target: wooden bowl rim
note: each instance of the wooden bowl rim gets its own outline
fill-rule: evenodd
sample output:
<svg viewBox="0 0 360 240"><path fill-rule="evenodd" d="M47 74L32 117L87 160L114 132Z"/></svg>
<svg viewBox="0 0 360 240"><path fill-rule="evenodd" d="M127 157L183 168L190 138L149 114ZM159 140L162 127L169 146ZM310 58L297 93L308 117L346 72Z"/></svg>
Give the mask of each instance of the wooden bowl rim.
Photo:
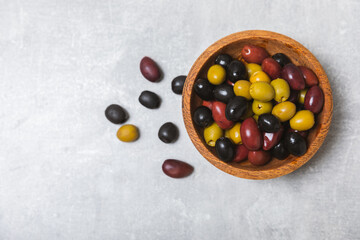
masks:
<svg viewBox="0 0 360 240"><path fill-rule="evenodd" d="M182 111L185 126L191 140L197 149L202 155L206 159L213 165L219 169L229 174L242 178L260 180L275 178L291 173L309 161L321 146L329 130L332 118L333 104L331 87L326 74L320 63L312 53L300 43L287 36L274 32L262 30L248 30L231 34L217 41L207 48L197 59L193 65L185 81L182 100ZM249 170L237 168L219 160L219 158L206 148L201 140L196 142L197 134L191 115L191 100L193 96L193 85L199 73L210 57L221 49L232 43L240 40L253 39L260 39L268 40L275 40L288 47L296 48L314 67L320 83L326 87L322 87L325 99L323 109L327 114L324 114L323 124L321 124L318 135L310 145L306 154L276 168L270 169Z"/></svg>

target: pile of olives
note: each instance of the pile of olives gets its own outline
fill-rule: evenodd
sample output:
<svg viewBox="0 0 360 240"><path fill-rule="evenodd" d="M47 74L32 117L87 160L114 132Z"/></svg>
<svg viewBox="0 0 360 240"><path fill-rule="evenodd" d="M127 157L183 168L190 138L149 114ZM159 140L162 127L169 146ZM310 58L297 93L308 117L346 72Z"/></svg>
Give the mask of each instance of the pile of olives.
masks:
<svg viewBox="0 0 360 240"><path fill-rule="evenodd" d="M209 147L214 147L219 158L226 162L241 162L248 159L251 164L258 166L266 164L274 157L280 160L287 158L291 154L297 156L303 156L307 150L307 134L315 125L316 114L321 112L324 102L324 95L322 89L318 86L319 82L318 78L310 68L303 66L297 66L292 63L289 57L282 53L277 53L272 56L262 47L251 45L245 45L241 51L241 59L233 59L229 54L221 54L216 57L214 64L207 70L207 79L203 78L197 79L194 85L194 91L203 101L202 105L195 109L193 116L194 123L203 129L204 140Z"/></svg>

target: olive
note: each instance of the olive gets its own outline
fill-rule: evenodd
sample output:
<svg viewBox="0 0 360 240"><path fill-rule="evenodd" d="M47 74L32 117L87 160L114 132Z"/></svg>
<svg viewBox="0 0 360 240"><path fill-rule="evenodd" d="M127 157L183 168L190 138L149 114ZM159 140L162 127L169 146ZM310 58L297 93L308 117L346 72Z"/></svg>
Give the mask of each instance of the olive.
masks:
<svg viewBox="0 0 360 240"><path fill-rule="evenodd" d="M245 145L248 150L257 150L261 148L262 146L262 135L260 131L254 118L250 117L250 118L245 119L241 125L240 131L243 144Z"/></svg>
<svg viewBox="0 0 360 240"><path fill-rule="evenodd" d="M241 120L245 120L245 119L253 116L254 114L253 109L252 111L252 106L250 102L249 103L248 101L247 106L248 104L246 112L241 116Z"/></svg>
<svg viewBox="0 0 360 240"><path fill-rule="evenodd" d="M289 155L290 154L288 150L286 149L285 144L283 140L282 140L272 148L271 152L272 156L280 160L282 160L286 159Z"/></svg>
<svg viewBox="0 0 360 240"><path fill-rule="evenodd" d="M161 101L160 97L155 93L150 91L143 91L139 97L139 102L144 106L150 109L154 109L159 108Z"/></svg>
<svg viewBox="0 0 360 240"><path fill-rule="evenodd" d="M214 85L219 85L223 83L226 79L226 72L224 68L220 65L216 64L210 67L207 73L207 77L210 83Z"/></svg>
<svg viewBox="0 0 360 240"><path fill-rule="evenodd" d="M288 151L293 155L297 156L301 156L305 154L307 150L307 144L305 139L299 134L295 132L290 132L285 135L284 140L285 146Z"/></svg>
<svg viewBox="0 0 360 240"><path fill-rule="evenodd" d="M256 114L251 117L257 122L259 117L259 115L256 115Z"/></svg>
<svg viewBox="0 0 360 240"><path fill-rule="evenodd" d="M259 115L267 113L271 113L273 106L272 102L271 101L267 102L257 101L259 100L254 100L252 104L252 110L254 114Z"/></svg>
<svg viewBox="0 0 360 240"><path fill-rule="evenodd" d="M162 167L163 172L168 176L174 178L182 178L188 176L192 173L194 169L192 166L185 162L178 160L172 159L168 159L163 162Z"/></svg>
<svg viewBox="0 0 360 240"><path fill-rule="evenodd" d="M238 145L237 144L235 152L235 156L233 160L235 162L241 162L247 159L248 154L249 150L242 144Z"/></svg>
<svg viewBox="0 0 360 240"><path fill-rule="evenodd" d="M272 100L274 98L275 94L274 88L268 83L266 82L254 82L256 83L252 83L250 87L250 94L253 99L265 102Z"/></svg>
<svg viewBox="0 0 360 240"><path fill-rule="evenodd" d="M285 54L281 53L277 53L273 55L272 58L277 62L278 62L281 67L283 67L288 64L292 62L291 61Z"/></svg>
<svg viewBox="0 0 360 240"><path fill-rule="evenodd" d="M111 122L115 124L120 124L126 122L129 116L125 109L120 106L116 104L111 104L106 108L105 113L106 118Z"/></svg>
<svg viewBox="0 0 360 240"><path fill-rule="evenodd" d="M131 142L136 141L139 137L139 132L138 128L134 125L130 124L126 124L126 125L121 126L118 131L117 134L118 139L124 142Z"/></svg>
<svg viewBox="0 0 360 240"><path fill-rule="evenodd" d="M213 92L213 96L214 96L216 100L226 103L228 103L235 95L233 89L233 87L226 83L219 85L214 88Z"/></svg>
<svg viewBox="0 0 360 240"><path fill-rule="evenodd" d="M211 101L202 101L202 106L204 106L210 109L211 110L212 110L212 106L213 102Z"/></svg>
<svg viewBox="0 0 360 240"><path fill-rule="evenodd" d="M267 74L263 71L258 71L254 73L253 73L249 80L250 80L251 83L258 82L265 82L270 83L271 81L271 80Z"/></svg>
<svg viewBox="0 0 360 240"><path fill-rule="evenodd" d="M219 54L215 60L215 64L216 64L220 65L226 69L227 69L227 67L232 60L232 57L230 55L226 54L220 54L220 56Z"/></svg>
<svg viewBox="0 0 360 240"><path fill-rule="evenodd" d="M243 57L246 62L251 63L261 64L264 59L270 56L264 48L253 45L249 45L249 44L244 46L241 52L242 57Z"/></svg>
<svg viewBox="0 0 360 240"><path fill-rule="evenodd" d="M260 115L258 119L258 124L259 128L261 131L273 133L279 131L281 127L281 125L280 121L276 117L269 113L265 113L265 114Z"/></svg>
<svg viewBox="0 0 360 240"><path fill-rule="evenodd" d="M269 57L269 58L264 59L261 66L263 71L270 76L271 79L275 79L280 77L281 71L281 67L279 63L275 60L273 58Z"/></svg>
<svg viewBox="0 0 360 240"><path fill-rule="evenodd" d="M233 87L233 90L236 96L240 96L244 97L248 100L251 100L252 98L249 91L251 84L249 81L245 80L240 80L236 82Z"/></svg>
<svg viewBox="0 0 360 240"><path fill-rule="evenodd" d="M274 88L275 94L274 100L278 102L283 102L287 100L289 98L290 94L290 88L288 84L284 79L278 78L270 82L270 85Z"/></svg>
<svg viewBox="0 0 360 240"><path fill-rule="evenodd" d="M286 100L291 102L293 103L297 103L299 98L299 95L300 91L294 90L290 90L290 95L288 99Z"/></svg>
<svg viewBox="0 0 360 240"><path fill-rule="evenodd" d="M194 85L194 89L196 93L201 99L205 100L209 100L213 99L213 91L214 87L208 80L199 78L201 79L196 80L196 81Z"/></svg>
<svg viewBox="0 0 360 240"><path fill-rule="evenodd" d="M159 139L165 143L172 143L176 141L177 140L179 135L179 131L176 125L170 122L167 122L160 127L158 134Z"/></svg>
<svg viewBox="0 0 360 240"><path fill-rule="evenodd" d="M306 138L308 135L308 131L301 131L295 130L291 128L289 128L288 127L287 132L295 132L299 134L303 137Z"/></svg>
<svg viewBox="0 0 360 240"><path fill-rule="evenodd" d="M225 137L231 139L234 144L238 144L242 143L240 131L241 125L242 124L238 122L231 128L225 131Z"/></svg>
<svg viewBox="0 0 360 240"><path fill-rule="evenodd" d="M249 151L248 155L248 159L251 164L256 166L260 166L264 165L270 161L271 159L271 153L267 151L259 150L257 151Z"/></svg>
<svg viewBox="0 0 360 240"><path fill-rule="evenodd" d="M304 102L304 105L305 109L309 110L316 114L320 112L324 104L324 96L323 92L320 87L315 85L310 88L306 94Z"/></svg>
<svg viewBox="0 0 360 240"><path fill-rule="evenodd" d="M213 123L212 112L210 109L204 106L199 106L194 112L193 116L193 120L197 126L202 127L206 127Z"/></svg>
<svg viewBox="0 0 360 240"><path fill-rule="evenodd" d="M175 77L172 81L171 85L172 91L176 94L182 94L183 89L186 78L186 76L182 75Z"/></svg>
<svg viewBox="0 0 360 240"><path fill-rule="evenodd" d="M248 76L251 77L254 73L258 71L262 71L262 67L260 65L253 63L248 63L245 65L248 73Z"/></svg>
<svg viewBox="0 0 360 240"><path fill-rule="evenodd" d="M315 122L314 115L311 111L307 110L300 110L302 111L298 111L290 120L290 127L295 130L301 131L305 131L310 129L314 126Z"/></svg>
<svg viewBox="0 0 360 240"><path fill-rule="evenodd" d="M263 150L269 150L273 147L278 144L282 137L284 131L284 127L281 127L279 131L273 133L265 132L263 134Z"/></svg>
<svg viewBox="0 0 360 240"><path fill-rule="evenodd" d="M303 75L299 68L293 64L290 63L283 67L281 74L282 78L286 80L289 84L292 90L301 90L305 88L305 81L303 77Z"/></svg>
<svg viewBox="0 0 360 240"><path fill-rule="evenodd" d="M234 124L234 122L227 119L225 114L226 110L226 104L218 101L215 101L213 102L212 113L214 121L218 124L219 128L220 127L223 129L227 129L231 128Z"/></svg>
<svg viewBox="0 0 360 240"><path fill-rule="evenodd" d="M244 113L246 112L248 105L246 98L239 96L235 96L235 97L231 99L228 103L226 107L225 114L226 118L231 121L239 121Z"/></svg>
<svg viewBox="0 0 360 240"><path fill-rule="evenodd" d="M272 115L276 116L281 122L284 122L291 119L295 114L296 112L296 106L294 103L287 101L279 103L273 107L272 111Z"/></svg>
<svg viewBox="0 0 360 240"><path fill-rule="evenodd" d="M235 83L235 82L239 80L243 80L247 79L247 71L245 65L241 62L237 60L233 60L228 66L227 71L227 77L230 81Z"/></svg>
<svg viewBox="0 0 360 240"><path fill-rule="evenodd" d="M208 127L204 129L204 137L205 141L209 146L214 147L217 140L218 139L223 136L223 130L214 122Z"/></svg>
<svg viewBox="0 0 360 240"><path fill-rule="evenodd" d="M319 81L315 73L310 69L304 66L299 66L299 68L302 73L305 80L305 83L307 87L314 86L314 85L318 85Z"/></svg>
<svg viewBox="0 0 360 240"><path fill-rule="evenodd" d="M232 161L235 155L235 148L233 144L229 139L225 137L221 137L216 141L215 148L217 155L221 160L225 162L229 162Z"/></svg>
<svg viewBox="0 0 360 240"><path fill-rule="evenodd" d="M308 90L306 87L305 89L301 90L299 94L298 103L303 104L304 104L305 96Z"/></svg>
<svg viewBox="0 0 360 240"><path fill-rule="evenodd" d="M152 82L155 82L160 80L161 76L161 72L157 64L152 59L148 57L145 57L141 60L140 65L140 70L143 76L148 80Z"/></svg>

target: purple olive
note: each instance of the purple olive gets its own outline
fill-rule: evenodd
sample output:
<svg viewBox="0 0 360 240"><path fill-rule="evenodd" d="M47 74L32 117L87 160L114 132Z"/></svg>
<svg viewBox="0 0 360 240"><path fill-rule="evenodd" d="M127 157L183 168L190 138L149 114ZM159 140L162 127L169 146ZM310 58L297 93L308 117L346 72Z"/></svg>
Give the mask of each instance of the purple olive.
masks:
<svg viewBox="0 0 360 240"><path fill-rule="evenodd" d="M143 76L148 80L152 82L158 82L161 76L161 72L157 64L152 59L148 57L145 57L141 60L140 65L140 70Z"/></svg>
<svg viewBox="0 0 360 240"><path fill-rule="evenodd" d="M194 168L190 165L189 164L179 160L172 159L168 159L166 160L165 160L162 166L162 169L165 174L170 177L175 178L182 178L188 176L193 172Z"/></svg>
<svg viewBox="0 0 360 240"><path fill-rule="evenodd" d="M324 96L323 92L319 86L315 85L316 86L312 86L307 92L305 96L304 105L305 109L309 110L315 114L320 112L321 111L324 104Z"/></svg>
<svg viewBox="0 0 360 240"><path fill-rule="evenodd" d="M291 63L284 66L281 73L282 78L286 80L289 84L292 90L301 90L305 88L305 81L303 77L303 75L301 71L298 67Z"/></svg>

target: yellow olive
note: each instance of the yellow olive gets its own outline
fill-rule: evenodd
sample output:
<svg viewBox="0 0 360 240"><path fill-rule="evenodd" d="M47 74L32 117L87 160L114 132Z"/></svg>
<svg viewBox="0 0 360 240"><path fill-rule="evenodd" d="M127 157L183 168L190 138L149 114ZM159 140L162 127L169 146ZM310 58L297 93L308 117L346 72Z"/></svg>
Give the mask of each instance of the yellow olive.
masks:
<svg viewBox="0 0 360 240"><path fill-rule="evenodd" d="M308 88L304 88L306 89L301 90L299 96L298 102L302 104L304 104L305 97L308 90Z"/></svg>
<svg viewBox="0 0 360 240"><path fill-rule="evenodd" d="M233 127L225 131L225 137L231 139L234 144L241 144L242 142L240 132L241 123L236 123Z"/></svg>
<svg viewBox="0 0 360 240"><path fill-rule="evenodd" d="M290 119L295 115L296 111L296 107L294 103L287 101L279 103L273 107L272 111L272 115L276 116L281 122L284 122Z"/></svg>
<svg viewBox="0 0 360 240"><path fill-rule="evenodd" d="M262 71L262 69L260 65L253 63L248 63L247 65L246 63L246 67L248 74L248 76L251 77L252 75L253 74L258 71Z"/></svg>
<svg viewBox="0 0 360 240"><path fill-rule="evenodd" d="M290 94L290 89L289 85L286 80L279 78L276 79L272 81L271 82L271 86L274 88L275 92L275 98L274 96L275 101L279 102L283 102L287 100L289 98Z"/></svg>
<svg viewBox="0 0 360 240"><path fill-rule="evenodd" d="M256 83L252 83L250 87L250 94L253 99L265 102L267 102L273 99L275 95L275 92L273 88L269 83L265 82L254 82Z"/></svg>
<svg viewBox="0 0 360 240"><path fill-rule="evenodd" d="M137 127L131 124L128 124L121 126L117 132L117 135L118 139L124 142L132 142L137 140L139 136L139 132Z"/></svg>
<svg viewBox="0 0 360 240"><path fill-rule="evenodd" d="M237 96L241 96L246 98L247 100L251 100L252 98L249 92L249 91L251 84L249 81L245 80L240 80L236 82L233 87L235 95Z"/></svg>
<svg viewBox="0 0 360 240"><path fill-rule="evenodd" d="M257 123L258 121L259 115L253 115L252 117L254 118Z"/></svg>
<svg viewBox="0 0 360 240"><path fill-rule="evenodd" d="M215 122L208 127L204 129L204 138L207 144L210 146L214 147L216 142L219 138L223 136L223 131Z"/></svg>
<svg viewBox="0 0 360 240"><path fill-rule="evenodd" d="M216 64L212 66L211 66L208 71L207 74L208 80L211 84L215 85L219 85L225 81L226 77L226 72L224 68L220 65Z"/></svg>
<svg viewBox="0 0 360 240"><path fill-rule="evenodd" d="M265 114L266 113L271 113L273 106L272 102L263 102L256 100L254 100L252 104L252 111L257 115Z"/></svg>
<svg viewBox="0 0 360 240"><path fill-rule="evenodd" d="M271 81L271 80L267 74L265 72L261 71L256 71L258 72L253 73L249 80L250 80L251 83L258 82L265 82L270 83Z"/></svg>
<svg viewBox="0 0 360 240"><path fill-rule="evenodd" d="M241 120L245 120L245 119L250 117L254 115L253 110L252 112L252 107L250 102L248 102L248 106L246 112L241 116Z"/></svg>
<svg viewBox="0 0 360 240"><path fill-rule="evenodd" d="M314 125L315 122L314 115L311 111L307 110L300 110L302 111L298 111L292 119L291 117L290 123L290 127L295 130L301 131L305 131L311 129Z"/></svg>

